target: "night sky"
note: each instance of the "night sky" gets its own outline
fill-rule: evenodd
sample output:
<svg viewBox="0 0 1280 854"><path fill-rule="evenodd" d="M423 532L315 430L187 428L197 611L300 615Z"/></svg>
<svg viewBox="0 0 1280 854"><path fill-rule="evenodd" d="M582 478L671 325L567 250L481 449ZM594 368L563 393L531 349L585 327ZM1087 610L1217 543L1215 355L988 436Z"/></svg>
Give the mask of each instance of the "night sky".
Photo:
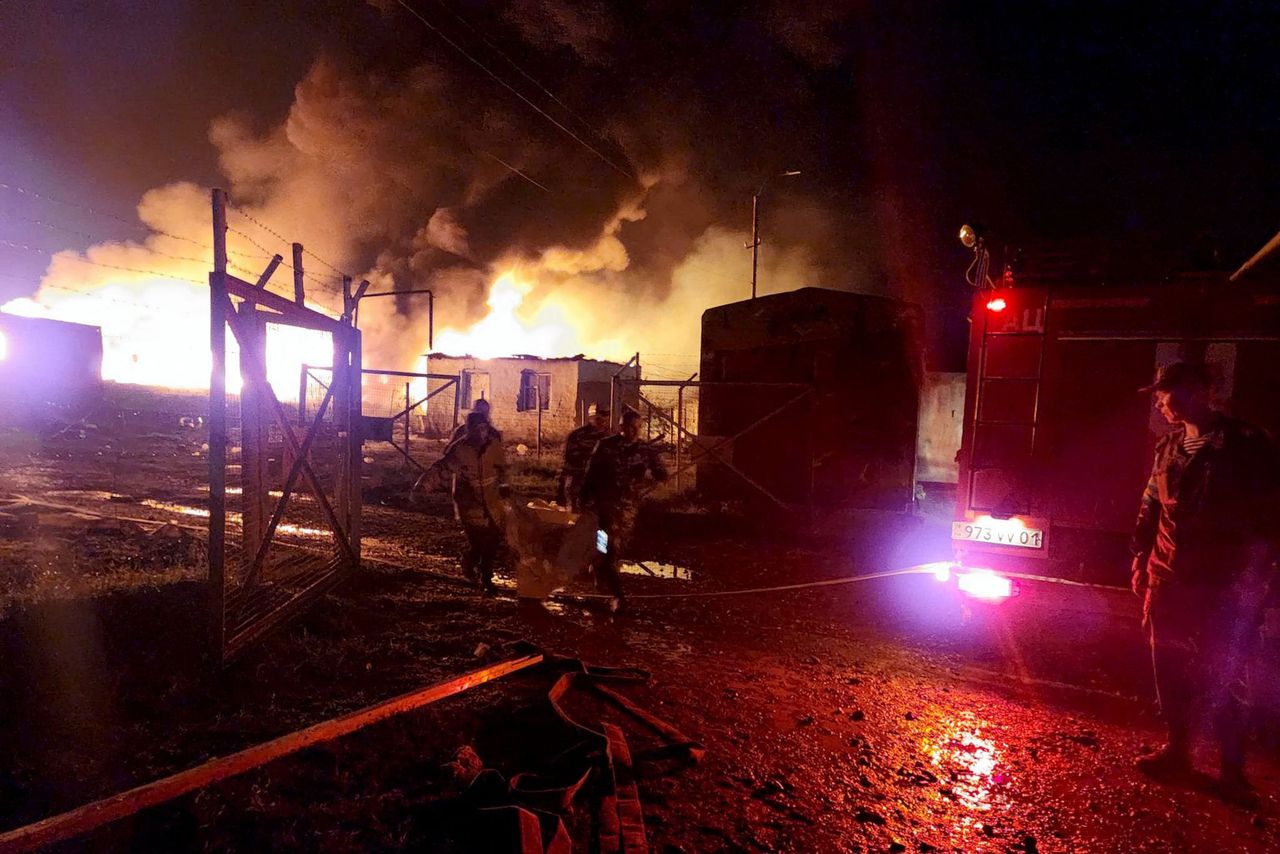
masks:
<svg viewBox="0 0 1280 854"><path fill-rule="evenodd" d="M821 285L905 296L928 306L935 367L958 369L964 332L966 252L954 238L962 221L981 220L998 244L1088 238L1157 248L1183 267L1217 253L1221 266L1235 267L1280 228L1280 62L1280 7L1273 3L1171 4L968 3L722 4L412 0L424 17L598 152L568 137L394 2L221 3L176 1L164 4L41 2L7 5L0 38L0 180L96 209L61 209L56 235L17 218L41 213L12 192L0 191L0 237L50 248L84 248L95 239L137 236L124 222L145 190L178 180L218 186L224 179L208 132L213 119L233 113L263 133L286 118L298 84L323 60L337 81L361 81L356 98L407 91L430 93L431 108L381 116L386 100L352 120L387 122L370 150L405 189L386 217L364 230L352 263L370 264L387 246L405 242L441 204L460 211L476 264L505 252L592 240L643 180L651 181L643 218L623 225L619 235L644 286L653 288L710 225L749 229L751 191L764 177L792 168L804 174L769 185L765 207L766 247L804 246L817 261ZM0 247L0 300L33 292L45 265L41 256ZM477 194L499 158L529 175Z"/></svg>

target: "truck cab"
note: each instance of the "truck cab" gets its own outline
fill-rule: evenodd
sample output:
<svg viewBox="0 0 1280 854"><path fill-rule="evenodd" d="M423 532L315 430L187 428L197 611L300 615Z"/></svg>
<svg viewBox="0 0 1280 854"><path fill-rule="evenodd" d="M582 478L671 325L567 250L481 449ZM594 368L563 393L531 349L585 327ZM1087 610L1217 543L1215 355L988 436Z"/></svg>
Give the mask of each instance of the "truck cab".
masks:
<svg viewBox="0 0 1280 854"><path fill-rule="evenodd" d="M1128 540L1153 459L1155 441L1169 428L1152 409L1151 395L1140 392L1160 365L1187 359L1203 360L1215 374L1214 401L1222 410L1276 432L1280 420L1280 288L1230 283L1225 275L1198 274L1162 282L1093 286L1004 287L977 291L972 304L965 409L952 540L958 564L969 570L1121 586L1128 584Z"/></svg>

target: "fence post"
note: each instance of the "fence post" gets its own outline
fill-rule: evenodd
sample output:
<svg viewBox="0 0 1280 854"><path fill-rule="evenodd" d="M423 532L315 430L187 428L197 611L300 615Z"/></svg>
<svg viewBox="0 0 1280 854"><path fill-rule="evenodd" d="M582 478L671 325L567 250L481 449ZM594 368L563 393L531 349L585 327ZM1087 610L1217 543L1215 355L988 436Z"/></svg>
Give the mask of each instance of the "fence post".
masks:
<svg viewBox="0 0 1280 854"><path fill-rule="evenodd" d="M210 609L209 628L212 640L220 656L223 647L225 615L225 506L226 410L225 376L226 346L225 313L227 302L225 275L227 266L226 235L227 227L225 193L219 189L212 189L213 261L214 272L210 277L210 340L212 364L209 395L209 460L210 512L208 556L209 560Z"/></svg>
<svg viewBox="0 0 1280 854"><path fill-rule="evenodd" d="M683 435L683 396L685 385L681 384L677 392L677 408L676 417L677 429L674 437L675 447L676 489L677 494L681 491L681 446Z"/></svg>
<svg viewBox="0 0 1280 854"><path fill-rule="evenodd" d="M406 455L409 453L410 445L410 430L411 408L412 404L411 397L411 387L409 382L405 382L405 413L404 436L404 443ZM404 465L409 466L407 458Z"/></svg>
<svg viewBox="0 0 1280 854"><path fill-rule="evenodd" d="M303 245L294 241L292 245L292 258L294 289L294 301L299 306L305 306L304 282L303 251Z"/></svg>

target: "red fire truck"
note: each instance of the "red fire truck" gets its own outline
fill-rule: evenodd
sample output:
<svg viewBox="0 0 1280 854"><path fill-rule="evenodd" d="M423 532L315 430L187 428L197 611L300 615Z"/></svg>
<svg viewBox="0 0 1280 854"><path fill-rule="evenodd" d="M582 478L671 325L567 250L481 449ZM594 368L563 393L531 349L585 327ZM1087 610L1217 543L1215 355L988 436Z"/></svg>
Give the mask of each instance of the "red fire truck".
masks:
<svg viewBox="0 0 1280 854"><path fill-rule="evenodd" d="M961 586L980 598L1000 599L1011 591L1009 576L1037 576L1122 586L1128 583L1127 543L1153 458L1154 443L1167 426L1153 411L1150 395L1140 393L1158 366L1182 359L1203 359L1215 374L1215 398L1222 409L1273 431L1280 431L1280 290L1273 280L1231 282L1226 275L1197 274L1155 283L1102 286L1057 285L979 288L972 305L967 387L956 513L951 532Z"/></svg>

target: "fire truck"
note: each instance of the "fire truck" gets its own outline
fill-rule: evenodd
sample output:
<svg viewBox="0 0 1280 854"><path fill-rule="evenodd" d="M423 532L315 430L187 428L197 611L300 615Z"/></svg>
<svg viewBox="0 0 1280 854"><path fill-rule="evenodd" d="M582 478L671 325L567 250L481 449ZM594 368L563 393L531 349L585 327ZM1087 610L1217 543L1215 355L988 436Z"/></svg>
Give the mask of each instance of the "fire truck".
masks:
<svg viewBox="0 0 1280 854"><path fill-rule="evenodd" d="M1274 432L1280 431L1280 291L1274 277L1209 274L1174 276L1157 282L1125 281L1108 285L1075 284L1070 281L1013 286L1006 276L993 284L980 263L972 307L966 393L956 509L951 534L959 577L977 596L998 599L1017 591L1017 578L1045 578L1119 586L1128 585L1128 541L1152 463L1155 442L1169 428L1153 409L1150 395L1139 392L1160 365L1187 359L1203 360L1215 375L1214 400L1223 410Z"/></svg>

